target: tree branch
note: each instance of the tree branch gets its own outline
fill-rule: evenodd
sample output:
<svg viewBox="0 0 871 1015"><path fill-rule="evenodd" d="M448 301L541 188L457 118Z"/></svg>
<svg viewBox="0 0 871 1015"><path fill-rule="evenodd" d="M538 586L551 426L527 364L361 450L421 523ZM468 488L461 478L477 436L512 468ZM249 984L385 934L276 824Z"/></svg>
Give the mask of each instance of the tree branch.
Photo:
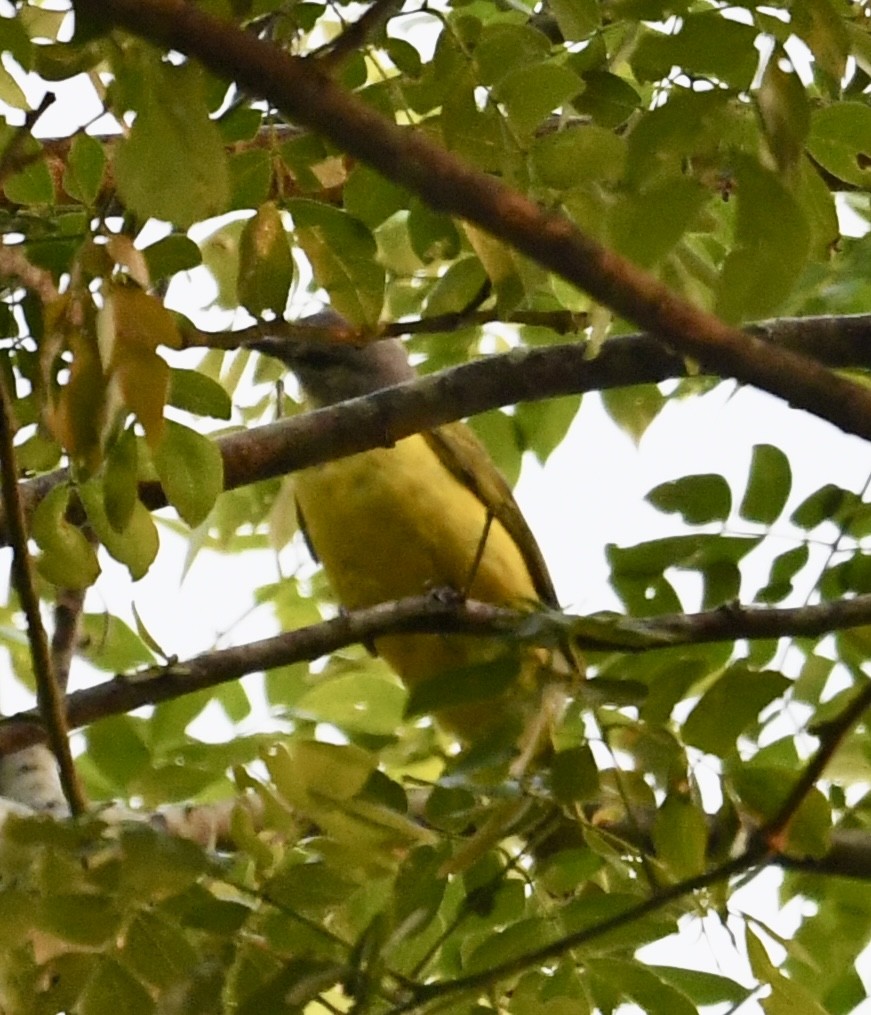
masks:
<svg viewBox="0 0 871 1015"><path fill-rule="evenodd" d="M223 350L243 349L268 337L293 342L299 340L345 341L356 333L361 340L447 332L494 323L511 326L541 326L561 335L582 332L589 324L589 315L566 310L544 311L516 311L506 317L494 309L460 312L380 324L376 335L362 334L349 326L342 328L311 324L307 319L274 321L231 331L210 332L188 325L183 329L184 348L202 347ZM810 357L830 367L871 368L871 314L772 318L748 324L745 330L770 343ZM610 337L595 356L622 366L628 371L622 381L615 378L612 386L626 386L651 382L644 365L658 358L671 369L670 379L690 376L684 358L670 352L653 336L637 333ZM552 346L534 351L547 355L564 347ZM524 355L524 349L505 356ZM641 361L635 368L634 356ZM487 362L500 358L492 355Z"/></svg>
<svg viewBox="0 0 871 1015"><path fill-rule="evenodd" d="M646 383L657 383L688 375L685 360L648 336L636 335L610 339L591 360L585 342L514 351L455 367L361 398L219 438L227 491L313 465L388 444L405 436L501 406ZM752 325L774 341L786 343L839 367L871 366L871 314L848 317L775 320ZM203 345L230 350L277 332L292 338L313 338L313 326L289 322L285 327L262 329L257 326L237 332L207 333L188 328L186 339L188 347ZM63 469L21 482L20 493L26 514L30 514L51 489L70 478ZM140 499L151 511L167 506L167 499L156 480L140 484ZM0 544L8 543L8 527L0 504Z"/></svg>
<svg viewBox="0 0 871 1015"><path fill-rule="evenodd" d="M13 439L15 430L9 393L4 379L0 378L0 486L7 512L13 556L12 567L13 582L25 617L36 686L39 711L51 749L57 761L64 795L74 815L82 813L85 806L85 799L77 778L68 738L67 723L62 692L55 679L46 633L42 621L27 542L27 531L20 497Z"/></svg>
<svg viewBox="0 0 871 1015"><path fill-rule="evenodd" d="M447 601L441 596L419 596L348 613L327 621L240 646L205 653L183 662L124 675L67 696L67 721L76 727L149 704L154 704L272 668L316 659L356 643L366 644L383 635L403 633L432 633L511 638L529 644L552 643L555 637L566 637L566 618L560 616L555 624L548 623L546 614L522 612L475 601ZM583 650L637 652L717 641L777 637L810 637L871 622L871 594L849 600L791 609L733 607L689 615L675 614L644 621L607 617L577 618L572 636ZM43 739L38 712L28 711L0 720L0 754L18 750Z"/></svg>
<svg viewBox="0 0 871 1015"><path fill-rule="evenodd" d="M750 383L861 437L871 438L871 392L808 359L733 328L676 295L663 283L580 232L566 216L545 210L498 179L475 170L429 140L423 132L401 127L343 89L304 58L295 57L182 0L76 0L75 12L107 25L122 28L200 60L208 69L263 97L289 118L320 133L342 149L418 195L433 208L469 220L551 270L713 372Z"/></svg>

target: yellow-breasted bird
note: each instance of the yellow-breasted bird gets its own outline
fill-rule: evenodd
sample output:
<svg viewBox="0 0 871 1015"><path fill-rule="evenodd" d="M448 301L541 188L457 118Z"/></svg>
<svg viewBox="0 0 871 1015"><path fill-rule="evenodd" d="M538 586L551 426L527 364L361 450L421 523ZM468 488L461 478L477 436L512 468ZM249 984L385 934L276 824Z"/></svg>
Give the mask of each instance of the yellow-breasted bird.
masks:
<svg viewBox="0 0 871 1015"><path fill-rule="evenodd" d="M556 596L543 556L507 484L482 444L464 423L454 423L365 452L302 470L294 476L300 522L341 606L351 610L444 588L493 604L517 606L537 601L556 608ZM335 330L341 341L264 339L253 346L283 360L295 374L313 406L331 405L415 378L402 343L394 339L354 345L352 329L331 310L300 322ZM495 698L451 707L437 713L438 722L468 743L479 741L511 722L515 739L527 757L538 752L550 721L540 709L541 688L557 673L566 676L574 665L541 649L523 649L515 685ZM508 667L514 662L517 651L503 640L458 635L406 634L378 638L375 647L408 687L442 676L462 678L456 671L504 658Z"/></svg>

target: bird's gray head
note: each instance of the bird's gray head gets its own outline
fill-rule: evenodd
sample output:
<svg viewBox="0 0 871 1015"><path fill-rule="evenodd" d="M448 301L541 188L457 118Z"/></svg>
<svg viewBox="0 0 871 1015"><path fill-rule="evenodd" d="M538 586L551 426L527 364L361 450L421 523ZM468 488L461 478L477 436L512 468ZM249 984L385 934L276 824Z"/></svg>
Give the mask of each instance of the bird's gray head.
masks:
<svg viewBox="0 0 871 1015"><path fill-rule="evenodd" d="M261 341L250 343L252 347L281 359L295 374L307 396L317 405L322 406L364 395L415 378L415 373L401 342L395 339L372 341L364 345L352 344L345 335L343 341L330 341L325 336L287 339L266 337ZM351 331L346 321L331 310L302 319L299 323L315 331L342 328Z"/></svg>

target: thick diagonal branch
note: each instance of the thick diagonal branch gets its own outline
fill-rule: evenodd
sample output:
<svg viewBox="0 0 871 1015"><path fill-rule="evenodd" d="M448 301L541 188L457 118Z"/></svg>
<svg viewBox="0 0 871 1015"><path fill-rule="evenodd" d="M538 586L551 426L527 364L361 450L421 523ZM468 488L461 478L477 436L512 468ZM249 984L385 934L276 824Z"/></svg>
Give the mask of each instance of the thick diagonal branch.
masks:
<svg viewBox="0 0 871 1015"><path fill-rule="evenodd" d="M705 369L752 384L860 436L871 439L871 390L833 373L805 356L774 348L762 340L738 330L683 299L658 280L624 258L600 246L562 214L547 211L497 179L477 171L431 141L423 132L400 126L342 88L305 59L294 57L183 0L76 0L75 12L112 27L121 27L201 61L207 68L264 98L292 120L319 132L340 148L415 193L434 208L474 223L582 289L681 352L698 360Z"/></svg>

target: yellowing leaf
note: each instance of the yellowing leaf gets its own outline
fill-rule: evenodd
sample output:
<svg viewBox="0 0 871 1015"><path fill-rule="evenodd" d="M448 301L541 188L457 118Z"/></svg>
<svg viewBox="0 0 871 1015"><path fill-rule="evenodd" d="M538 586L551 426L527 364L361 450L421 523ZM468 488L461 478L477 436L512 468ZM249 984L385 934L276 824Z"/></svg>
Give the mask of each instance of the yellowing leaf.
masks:
<svg viewBox="0 0 871 1015"><path fill-rule="evenodd" d="M99 467L106 418L107 384L96 343L92 336L82 332L71 332L65 340L72 354L68 382L57 391L55 398L46 406L45 418L47 426L56 440L64 447L74 461L90 472Z"/></svg>
<svg viewBox="0 0 871 1015"><path fill-rule="evenodd" d="M107 295L105 309L101 317L101 350L110 379L115 383L123 405L136 415L144 430L149 443L153 448L160 439L163 428L163 413L169 390L169 367L156 351L159 344L180 348L181 341L175 320L159 301L134 286L114 286Z"/></svg>

